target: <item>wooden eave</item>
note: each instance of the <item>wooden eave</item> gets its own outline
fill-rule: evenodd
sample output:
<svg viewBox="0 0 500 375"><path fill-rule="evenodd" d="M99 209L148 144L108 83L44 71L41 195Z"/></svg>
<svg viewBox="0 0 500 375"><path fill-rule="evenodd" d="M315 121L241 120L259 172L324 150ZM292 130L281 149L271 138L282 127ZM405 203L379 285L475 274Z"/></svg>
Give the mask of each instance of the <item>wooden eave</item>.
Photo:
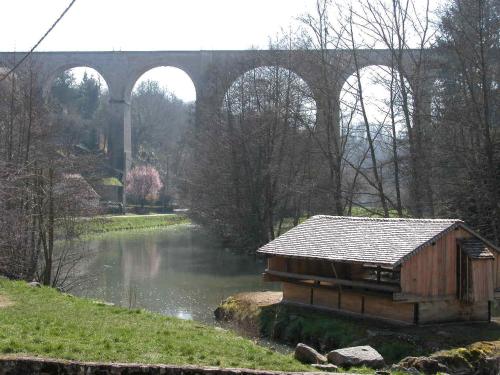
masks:
<svg viewBox="0 0 500 375"><path fill-rule="evenodd" d="M335 259L327 258L316 257L306 256L291 255L277 254L262 254L267 258L274 257L278 257L294 259L303 260L312 260L328 262L332 263L334 262L338 263L353 264L369 265L374 266L378 266L385 267L389 269L394 269L395 264L386 262L382 262L360 261L348 261L344 259L339 260Z"/></svg>

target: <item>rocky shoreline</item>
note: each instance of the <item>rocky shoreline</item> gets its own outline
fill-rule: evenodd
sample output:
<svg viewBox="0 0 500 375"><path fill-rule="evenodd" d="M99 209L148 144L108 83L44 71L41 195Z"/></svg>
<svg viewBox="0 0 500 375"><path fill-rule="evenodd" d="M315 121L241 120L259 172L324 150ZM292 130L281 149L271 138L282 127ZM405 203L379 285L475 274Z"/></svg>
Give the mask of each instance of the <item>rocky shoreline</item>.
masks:
<svg viewBox="0 0 500 375"><path fill-rule="evenodd" d="M357 319L339 315L332 312L324 312L282 303L280 292L256 292L238 294L227 299L218 307L215 313L217 320L229 322L251 335L273 340L296 348L296 358L317 368L326 371L335 371L334 366L345 368L363 366L379 369L383 368L386 372L434 374L441 373L464 375L500 375L500 324L495 322L482 324L458 324L436 325L429 327L406 327L390 325L374 321ZM351 362L328 360L333 358L332 352L347 349L354 351L366 350L371 353L372 358L378 358L375 362L353 360ZM303 358L303 353L309 353Z"/></svg>

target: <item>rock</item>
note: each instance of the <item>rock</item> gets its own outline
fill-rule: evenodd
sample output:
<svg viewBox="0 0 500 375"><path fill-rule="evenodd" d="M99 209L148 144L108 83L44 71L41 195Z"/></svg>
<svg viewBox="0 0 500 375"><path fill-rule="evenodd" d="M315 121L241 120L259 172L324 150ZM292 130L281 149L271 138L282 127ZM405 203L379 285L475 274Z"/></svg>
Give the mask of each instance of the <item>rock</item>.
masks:
<svg viewBox="0 0 500 375"><path fill-rule="evenodd" d="M332 364L312 364L311 366L321 371L334 372L338 371L338 367Z"/></svg>
<svg viewBox="0 0 500 375"><path fill-rule="evenodd" d="M476 375L500 374L500 356L496 356L498 357L489 357L479 363L478 368L475 374Z"/></svg>
<svg viewBox="0 0 500 375"><path fill-rule="evenodd" d="M449 372L448 367L441 363L435 358L423 357L407 357L399 362L399 366L405 369L414 368L420 372L426 374L447 373Z"/></svg>
<svg viewBox="0 0 500 375"><path fill-rule="evenodd" d="M298 343L295 349L294 357L299 361L306 364L323 364L327 362L326 356L320 354L314 349L304 344Z"/></svg>
<svg viewBox="0 0 500 375"><path fill-rule="evenodd" d="M225 309L220 306L214 310L214 315L216 320L218 321L222 321L229 320L229 318L226 313Z"/></svg>
<svg viewBox="0 0 500 375"><path fill-rule="evenodd" d="M38 282L34 281L30 282L27 284L31 287L36 288L40 288L41 286L42 285Z"/></svg>
<svg viewBox="0 0 500 375"><path fill-rule="evenodd" d="M331 363L342 367L365 366L377 369L383 367L385 363L383 358L375 349L370 346L358 346L356 347L352 347L335 350L332 351L327 354L327 360Z"/></svg>
<svg viewBox="0 0 500 375"><path fill-rule="evenodd" d="M435 355L431 357L440 363L448 369L448 372L455 374L470 374L474 372L474 368L471 363L469 363L467 359L463 356L459 355Z"/></svg>
<svg viewBox="0 0 500 375"><path fill-rule="evenodd" d="M386 370L378 370L374 373L377 375L391 375L391 372Z"/></svg>

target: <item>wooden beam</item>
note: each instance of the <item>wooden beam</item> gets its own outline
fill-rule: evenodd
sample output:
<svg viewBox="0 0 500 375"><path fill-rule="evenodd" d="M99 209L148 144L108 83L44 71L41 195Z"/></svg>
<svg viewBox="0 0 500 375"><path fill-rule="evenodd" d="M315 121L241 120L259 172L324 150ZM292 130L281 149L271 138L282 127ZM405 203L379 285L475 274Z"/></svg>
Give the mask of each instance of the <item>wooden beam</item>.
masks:
<svg viewBox="0 0 500 375"><path fill-rule="evenodd" d="M393 293L393 300L396 302L405 302L403 303L412 302L432 302L437 301L456 300L457 298L455 294L450 295L432 296L423 296L414 294L402 293Z"/></svg>
<svg viewBox="0 0 500 375"><path fill-rule="evenodd" d="M400 292L401 288L397 285L392 285L372 283L363 281L357 281L326 277L312 275L283 272L266 269L265 273L272 276L275 276L286 279L303 280L309 280L323 282L333 283L340 286L347 286L370 289L374 290L390 292Z"/></svg>

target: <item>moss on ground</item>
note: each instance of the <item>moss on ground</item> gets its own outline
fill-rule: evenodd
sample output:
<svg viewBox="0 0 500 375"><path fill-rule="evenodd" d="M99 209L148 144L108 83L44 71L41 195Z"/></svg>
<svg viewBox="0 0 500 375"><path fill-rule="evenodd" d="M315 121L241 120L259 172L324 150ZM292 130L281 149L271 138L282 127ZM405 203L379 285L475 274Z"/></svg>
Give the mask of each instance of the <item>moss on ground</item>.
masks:
<svg viewBox="0 0 500 375"><path fill-rule="evenodd" d="M301 364L288 355L279 354L260 346L229 331L209 327L196 322L167 317L137 309L131 310L60 293L53 289L45 287L38 288L30 287L25 282L17 282L0 279L0 294L15 303L0 310L0 355L29 355L72 360L203 365L227 367L237 367L292 371L305 371L311 368Z"/></svg>
<svg viewBox="0 0 500 375"><path fill-rule="evenodd" d="M108 177L106 178L102 178L101 180L101 184L104 186L116 186L120 187L123 186L123 185L119 179L115 177Z"/></svg>
<svg viewBox="0 0 500 375"><path fill-rule="evenodd" d="M481 341L467 346L446 350L438 351L431 356L447 366L451 370L455 372L459 372L467 369L473 372L481 362L485 361L489 357L500 356L500 341L489 342Z"/></svg>

